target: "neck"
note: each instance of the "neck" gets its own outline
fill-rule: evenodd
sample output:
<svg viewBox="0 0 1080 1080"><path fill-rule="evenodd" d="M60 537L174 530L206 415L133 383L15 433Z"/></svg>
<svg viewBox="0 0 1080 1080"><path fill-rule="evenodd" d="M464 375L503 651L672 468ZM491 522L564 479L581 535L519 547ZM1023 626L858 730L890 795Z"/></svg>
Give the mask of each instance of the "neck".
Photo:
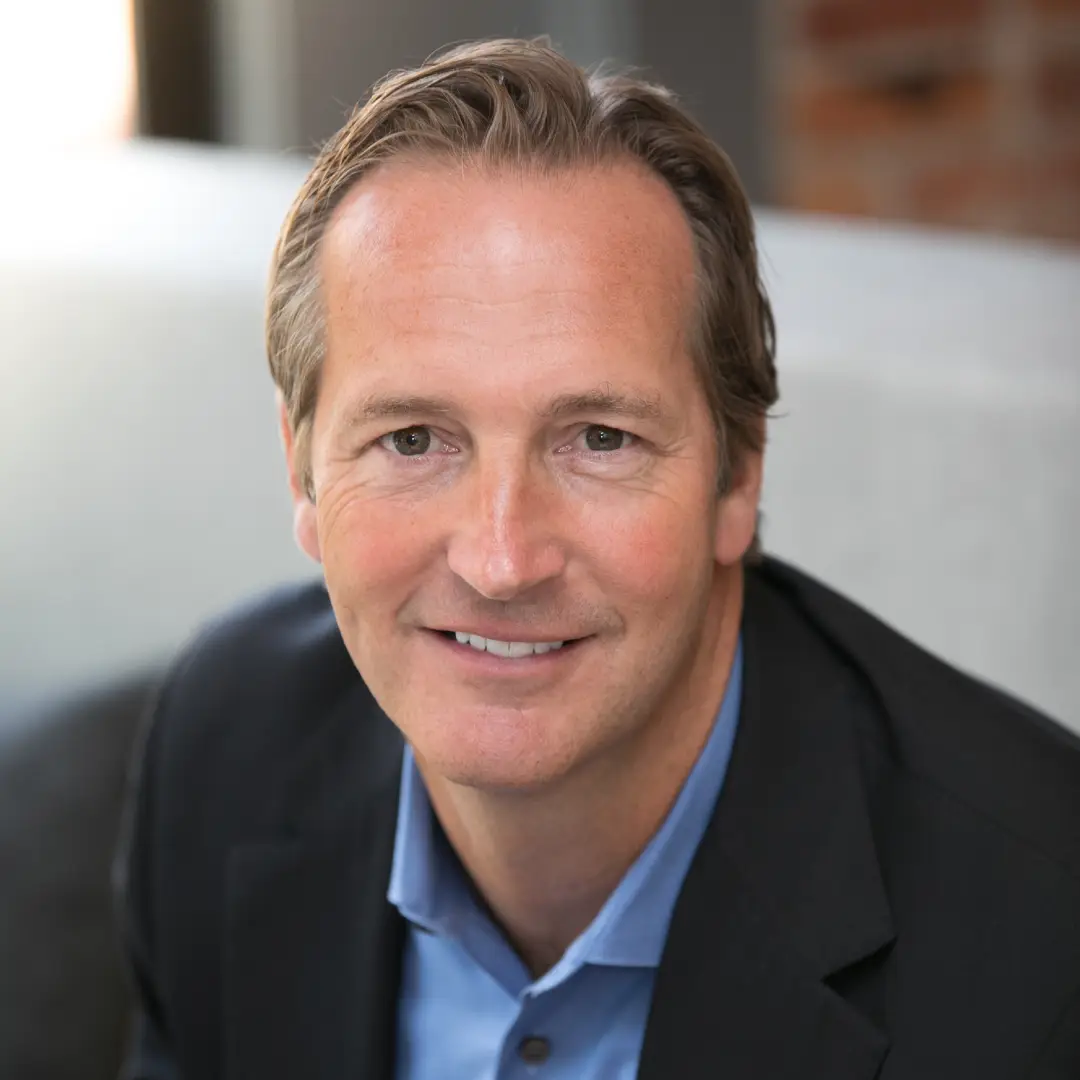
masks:
<svg viewBox="0 0 1080 1080"><path fill-rule="evenodd" d="M432 772L418 756L417 763L445 834L490 912L535 978L552 967L594 918L665 819L710 734L725 691L735 653L742 602L741 584L705 636L688 670L679 676L684 689L621 745L543 789L521 792L489 791L452 784Z"/></svg>

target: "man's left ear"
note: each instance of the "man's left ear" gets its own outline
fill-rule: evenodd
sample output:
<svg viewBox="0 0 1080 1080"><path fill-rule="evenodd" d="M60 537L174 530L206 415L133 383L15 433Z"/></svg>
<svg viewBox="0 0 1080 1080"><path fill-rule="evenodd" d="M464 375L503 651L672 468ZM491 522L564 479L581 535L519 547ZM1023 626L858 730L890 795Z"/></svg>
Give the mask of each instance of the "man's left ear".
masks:
<svg viewBox="0 0 1080 1080"><path fill-rule="evenodd" d="M758 524L758 515L763 473L763 455L762 451L744 450L727 494L718 500L716 537L714 554L717 562L725 566L734 565L741 560L752 543Z"/></svg>
<svg viewBox="0 0 1080 1080"><path fill-rule="evenodd" d="M294 438L284 401L279 390L277 397L280 431L287 464L289 488L293 503L294 517L294 537L300 549L314 561L321 564L321 553L318 536L316 508L301 482L297 469Z"/></svg>

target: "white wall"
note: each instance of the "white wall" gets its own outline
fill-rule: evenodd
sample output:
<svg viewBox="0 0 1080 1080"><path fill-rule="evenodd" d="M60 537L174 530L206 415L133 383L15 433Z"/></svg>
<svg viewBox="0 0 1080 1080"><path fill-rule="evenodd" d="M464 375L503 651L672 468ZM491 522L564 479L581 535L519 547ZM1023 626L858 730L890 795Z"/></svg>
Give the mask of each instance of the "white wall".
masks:
<svg viewBox="0 0 1080 1080"><path fill-rule="evenodd" d="M934 651L1040 704L1080 729L1080 569L1076 557L1080 535L1080 252L946 234L764 217L761 225L767 272L779 323L782 401L772 428L766 487L767 547L791 555L842 587Z"/></svg>
<svg viewBox="0 0 1080 1080"><path fill-rule="evenodd" d="M304 172L304 163L174 147L81 159L41 173L30 186L11 176L0 179L0 202L21 207L0 247L0 678L0 701L166 653L214 609L276 581L310 572L291 542L289 510L262 339L263 288L275 231Z"/></svg>

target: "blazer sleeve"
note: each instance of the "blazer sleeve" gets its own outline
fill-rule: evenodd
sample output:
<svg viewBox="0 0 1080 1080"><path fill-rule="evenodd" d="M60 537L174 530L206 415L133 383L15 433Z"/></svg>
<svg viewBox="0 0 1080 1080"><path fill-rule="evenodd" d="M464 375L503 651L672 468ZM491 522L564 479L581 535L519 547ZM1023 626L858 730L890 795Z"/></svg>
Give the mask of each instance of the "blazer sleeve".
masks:
<svg viewBox="0 0 1080 1080"><path fill-rule="evenodd" d="M182 1080L182 1074L173 1054L166 1005L162 998L157 967L157 945L154 932L158 917L155 871L157 779L159 768L161 717L169 691L166 684L146 718L132 758L127 808L115 865L114 882L122 942L136 994L136 1015L130 1047L119 1080Z"/></svg>
<svg viewBox="0 0 1080 1080"><path fill-rule="evenodd" d="M1054 1027L1033 1068L1027 1075L1027 1080L1077 1080L1080 1076L1080 988Z"/></svg>

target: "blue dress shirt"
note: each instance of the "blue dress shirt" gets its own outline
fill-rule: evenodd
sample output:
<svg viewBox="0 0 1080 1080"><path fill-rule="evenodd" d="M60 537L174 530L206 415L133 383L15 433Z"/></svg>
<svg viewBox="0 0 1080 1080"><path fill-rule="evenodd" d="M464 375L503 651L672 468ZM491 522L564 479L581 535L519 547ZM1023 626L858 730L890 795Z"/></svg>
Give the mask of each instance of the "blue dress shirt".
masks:
<svg viewBox="0 0 1080 1080"><path fill-rule="evenodd" d="M655 975L662 954L672 910L723 783L735 735L741 698L742 648L740 640L725 696L708 740L664 822L590 924L551 970L535 980L486 914L476 905L465 877L437 823L410 749L405 749L394 852L388 898L410 922L404 957L398 1015L397 1080L513 1080L528 1077L558 1080L632 1080L636 1075Z"/></svg>

